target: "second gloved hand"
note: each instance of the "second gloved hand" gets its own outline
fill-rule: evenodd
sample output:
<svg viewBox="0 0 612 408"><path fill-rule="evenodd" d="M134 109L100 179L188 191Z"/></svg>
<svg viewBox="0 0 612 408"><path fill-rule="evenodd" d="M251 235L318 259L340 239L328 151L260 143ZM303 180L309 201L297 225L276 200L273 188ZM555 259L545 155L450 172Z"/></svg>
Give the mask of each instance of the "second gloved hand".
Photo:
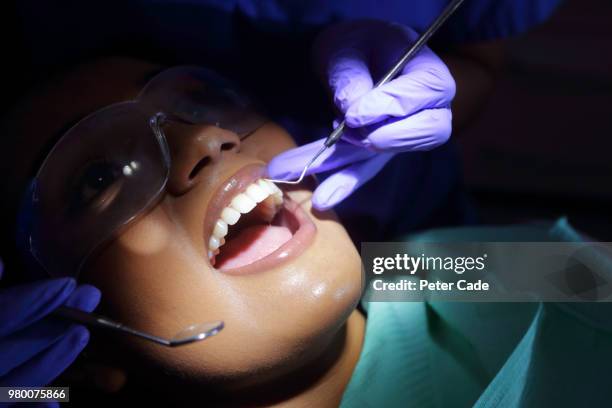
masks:
<svg viewBox="0 0 612 408"><path fill-rule="evenodd" d="M424 47L403 69L397 78L377 88L373 88L374 83L399 59L401 55L417 38L417 34L408 27L376 20L363 20L337 24L324 32L316 42L314 52L316 65L329 86L336 106L344 116L347 126L341 139L324 153L309 170L307 174L338 170L319 185L313 196L313 206L321 210L333 207L378 173L396 153L429 150L446 142L450 136L452 116L450 104L455 94L455 83L446 66L428 47ZM270 178L285 179L297 178L306 164L323 145L324 138L286 152L274 158L267 167Z"/></svg>
<svg viewBox="0 0 612 408"><path fill-rule="evenodd" d="M45 318L60 305L71 306L90 312L96 307L100 299L100 291L91 285L77 285L73 278L59 278L36 281L32 283L0 289L0 386L43 386L48 384L71 364L89 341L89 332L84 326L57 319ZM0 263L0 277L2 272Z"/></svg>

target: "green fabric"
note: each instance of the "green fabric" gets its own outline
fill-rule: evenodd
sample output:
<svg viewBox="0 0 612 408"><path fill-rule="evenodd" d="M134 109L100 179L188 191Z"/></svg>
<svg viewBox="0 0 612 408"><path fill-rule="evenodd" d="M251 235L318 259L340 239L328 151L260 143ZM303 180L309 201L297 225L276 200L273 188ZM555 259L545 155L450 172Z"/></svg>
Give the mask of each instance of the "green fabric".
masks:
<svg viewBox="0 0 612 408"><path fill-rule="evenodd" d="M605 368L612 362L612 309L609 304L466 303L364 302L363 306L367 313L366 335L361 356L341 403L342 407L534 407L612 406L612 377ZM552 225L464 228L436 230L408 237L412 241L576 241L581 239L564 218ZM612 262L600 260L600 273L612 274Z"/></svg>

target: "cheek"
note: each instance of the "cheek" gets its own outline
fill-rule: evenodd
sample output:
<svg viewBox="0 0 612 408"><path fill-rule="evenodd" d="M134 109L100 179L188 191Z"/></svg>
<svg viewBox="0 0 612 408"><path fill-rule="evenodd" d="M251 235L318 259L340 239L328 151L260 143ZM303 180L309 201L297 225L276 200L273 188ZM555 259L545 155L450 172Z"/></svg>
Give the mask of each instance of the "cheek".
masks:
<svg viewBox="0 0 612 408"><path fill-rule="evenodd" d="M171 349L126 336L114 337L120 345L127 347L129 358L135 358L135 364L140 358L159 366L167 372L186 371L201 379L220 378L247 372L253 367L259 367L268 364L274 351L253 355L248 346L253 341L265 345L270 344L269 332L258 334L252 326L259 321L252 315L261 301L261 292L256 292L252 299L248 293L253 293L252 286L243 280L229 281L212 270L190 240L183 229L165 215L165 211L158 207L138 221L104 249L90 264L84 272L85 281L98 287L102 292L102 301L98 312L127 325L158 336L172 337L182 329L192 324L224 320L227 327L216 337L194 345Z"/></svg>
<svg viewBox="0 0 612 408"><path fill-rule="evenodd" d="M159 252L169 244L170 234L169 226L160 221L159 217L146 217L123 233L118 239L118 244L125 248L125 250L138 255L150 255Z"/></svg>
<svg viewBox="0 0 612 408"><path fill-rule="evenodd" d="M107 246L88 266L86 272L87 281L100 288L102 292L102 306L111 317L161 335L174 334L173 330L178 330L177 317L184 308L183 299L194 298L190 290L199 281L193 269L198 268L201 276L206 267L193 252L193 247L186 238L183 231L167 216L161 204L138 220Z"/></svg>
<svg viewBox="0 0 612 408"><path fill-rule="evenodd" d="M309 309L323 321L324 317L329 318L329 322L333 327L333 321L342 322L346 314L352 310L358 301L361 294L363 282L361 263L359 255L356 248L343 227L338 221L333 212L329 211L322 214L312 209L311 198L311 193L306 191L296 192L292 193L292 199L303 203L302 207L308 211L317 228L317 234L314 242L304 255L294 265L297 269L301 269L301 273L296 276L287 274L290 278L283 282L285 290L296 298L302 298ZM299 281L303 285L296 285Z"/></svg>
<svg viewBox="0 0 612 408"><path fill-rule="evenodd" d="M257 158L265 162L269 162L274 157L282 152L297 146L291 136L281 127L272 123L268 123L253 134L246 138L241 144L241 152L249 156Z"/></svg>
<svg viewBox="0 0 612 408"><path fill-rule="evenodd" d="M211 277L212 272L202 258L194 251L181 230L155 210L129 228L117 239L111 243L93 260L85 272L87 282L97 286L102 292L102 301L98 312L127 325L154 335L170 338L189 325L211 321L222 320L228 316L226 300ZM126 357L138 365L140 358L170 371L191 366L213 366L219 370L223 363L215 356L228 354L222 344L211 344L213 339L205 341L202 345L171 349L128 336L113 337L120 346L127 347Z"/></svg>

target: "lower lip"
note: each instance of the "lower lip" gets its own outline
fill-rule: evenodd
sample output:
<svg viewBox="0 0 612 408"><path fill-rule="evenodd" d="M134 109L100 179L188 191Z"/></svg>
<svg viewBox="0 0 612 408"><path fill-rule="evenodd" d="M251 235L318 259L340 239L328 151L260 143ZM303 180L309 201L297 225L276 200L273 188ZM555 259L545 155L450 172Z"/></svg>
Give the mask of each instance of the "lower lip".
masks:
<svg viewBox="0 0 612 408"><path fill-rule="evenodd" d="M308 248L313 241L316 233L316 226L303 209L294 201L289 198L285 195L283 204L286 210L292 213L295 217L299 225L297 229L290 240L286 242L273 252L262 258L250 264L236 268L228 269L219 269L220 272L232 275L246 275L266 271L298 257Z"/></svg>

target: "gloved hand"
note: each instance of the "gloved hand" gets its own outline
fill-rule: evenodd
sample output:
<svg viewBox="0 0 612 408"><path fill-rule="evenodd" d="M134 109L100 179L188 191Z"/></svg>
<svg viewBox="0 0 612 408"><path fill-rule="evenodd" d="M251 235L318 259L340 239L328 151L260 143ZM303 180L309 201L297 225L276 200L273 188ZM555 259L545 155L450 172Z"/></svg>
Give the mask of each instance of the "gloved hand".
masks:
<svg viewBox="0 0 612 408"><path fill-rule="evenodd" d="M70 365L89 341L89 332L84 326L57 319L43 318L59 306L64 305L74 307L90 312L96 307L100 299L99 289L89 285L77 285L73 277L43 280L28 284L0 289L0 386L43 386L49 383ZM0 278L2 274L2 265L0 261Z"/></svg>
<svg viewBox="0 0 612 408"><path fill-rule="evenodd" d="M373 20L360 20L335 25L322 34L315 43L314 54L317 68L329 86L335 104L342 114L348 125L341 139L324 153L309 170L308 174L339 169L336 173L324 180L315 191L312 201L315 208L324 209L332 207L344 199L379 172L395 153L429 150L446 142L451 134L451 116L450 104L455 94L455 83L446 66L428 47L424 47L404 68L397 78L374 90L372 85L388 71L401 55L416 39L417 35L412 29L396 24ZM297 178L306 164L322 146L324 138L278 155L267 165L270 178L285 179Z"/></svg>

